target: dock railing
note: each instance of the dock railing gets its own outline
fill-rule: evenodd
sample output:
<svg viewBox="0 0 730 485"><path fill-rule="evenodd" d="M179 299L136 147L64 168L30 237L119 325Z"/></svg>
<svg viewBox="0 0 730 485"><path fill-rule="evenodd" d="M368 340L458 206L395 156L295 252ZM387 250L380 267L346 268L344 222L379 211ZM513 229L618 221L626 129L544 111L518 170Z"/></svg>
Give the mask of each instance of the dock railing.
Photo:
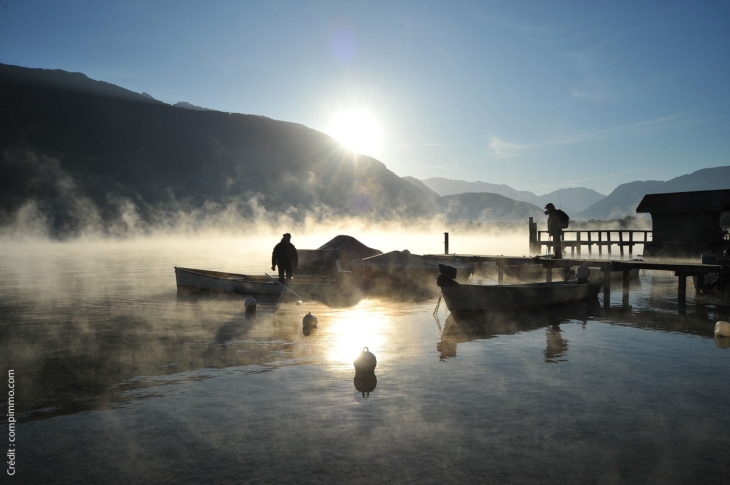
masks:
<svg viewBox="0 0 730 485"><path fill-rule="evenodd" d="M587 253L593 256L593 247L597 247L599 257L603 255L604 247L608 255L612 255L612 247L617 246L621 258L625 256L625 248L628 248L628 257L633 258L635 245L643 245L652 240L652 230L602 229L583 229L581 230L563 230L562 246L565 253L569 247L571 257L581 257L583 248L587 245ZM538 231L536 222L530 216L529 221L529 245L530 255L539 255L543 253L543 246L547 246L547 252L551 252L553 243L548 231Z"/></svg>

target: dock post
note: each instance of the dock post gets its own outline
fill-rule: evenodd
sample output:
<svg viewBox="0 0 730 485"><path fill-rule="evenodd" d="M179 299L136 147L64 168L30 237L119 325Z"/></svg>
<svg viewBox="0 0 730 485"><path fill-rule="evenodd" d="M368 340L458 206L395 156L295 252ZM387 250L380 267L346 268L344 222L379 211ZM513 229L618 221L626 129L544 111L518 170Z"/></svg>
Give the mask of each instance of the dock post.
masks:
<svg viewBox="0 0 730 485"><path fill-rule="evenodd" d="M504 276L504 265L500 263L498 263L498 284L501 285L503 284Z"/></svg>
<svg viewBox="0 0 730 485"><path fill-rule="evenodd" d="M450 233L446 232L444 234L444 242L445 250L444 254L448 255L449 253L449 234Z"/></svg>
<svg viewBox="0 0 730 485"><path fill-rule="evenodd" d="M629 256L631 260L631 258L633 254L633 231L630 231L629 234Z"/></svg>
<svg viewBox="0 0 730 485"><path fill-rule="evenodd" d="M574 258L575 254L575 244L571 245L571 258ZM562 246L565 247L565 242L564 244L565 239L565 235L564 232L561 236L563 242Z"/></svg>
<svg viewBox="0 0 730 485"><path fill-rule="evenodd" d="M533 217L529 217L529 246L530 256L535 255L539 255L541 252L538 242L537 222L533 222Z"/></svg>
<svg viewBox="0 0 730 485"><path fill-rule="evenodd" d="M588 236L588 250L589 256L592 255L592 246L591 233L589 230L587 234Z"/></svg>
<svg viewBox="0 0 730 485"><path fill-rule="evenodd" d="M579 230L576 234L577 240L577 254L580 259L582 253L581 248L581 233Z"/></svg>
<svg viewBox="0 0 730 485"><path fill-rule="evenodd" d="M624 297L628 297L630 291L629 286L630 274L630 270L629 270L624 269L622 273L623 293Z"/></svg>
<svg viewBox="0 0 730 485"><path fill-rule="evenodd" d="M608 265L602 265L603 279L604 303L604 308L609 310L610 306L610 264Z"/></svg>
<svg viewBox="0 0 730 485"><path fill-rule="evenodd" d="M623 231L619 231L619 239L620 251L621 259L623 259L624 253L623 235Z"/></svg>
<svg viewBox="0 0 730 485"><path fill-rule="evenodd" d="M546 267L546 282L550 283L551 281L552 283L552 264L550 264L550 265Z"/></svg>
<svg viewBox="0 0 730 485"><path fill-rule="evenodd" d="M599 257L602 256L602 246L603 248L602 241L602 233L599 229L598 234L598 241Z"/></svg>
<svg viewBox="0 0 730 485"><path fill-rule="evenodd" d="M611 230L607 231L607 244L608 254L610 255L612 254L611 243Z"/></svg>
<svg viewBox="0 0 730 485"><path fill-rule="evenodd" d="M686 284L687 274L683 273L675 273L678 278L678 305L680 309L684 309L686 302Z"/></svg>

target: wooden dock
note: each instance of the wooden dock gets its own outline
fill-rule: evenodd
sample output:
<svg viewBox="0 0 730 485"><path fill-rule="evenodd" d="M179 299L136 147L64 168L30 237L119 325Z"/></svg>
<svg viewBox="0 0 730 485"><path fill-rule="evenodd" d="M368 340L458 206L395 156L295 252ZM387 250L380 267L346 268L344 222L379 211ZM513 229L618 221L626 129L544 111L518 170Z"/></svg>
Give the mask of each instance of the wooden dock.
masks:
<svg viewBox="0 0 730 485"><path fill-rule="evenodd" d="M652 262L633 260L567 259L551 259L539 257L522 257L450 254L442 255L429 255L429 257L448 259L452 260L457 259L462 262L473 266L478 274L483 268L485 263L495 263L497 267L497 276L498 284L503 284L506 266L541 265L545 272L545 281L550 282L553 277L553 269L562 269L563 279L568 279L571 269L580 266L584 263L593 271L598 270L602 272L604 299L604 308L610 308L611 272L621 272L624 298L628 298L629 290L630 274L632 270L654 270L672 272L678 279L678 303L681 309L685 306L686 298L687 277L697 276L698 282L704 281L705 275L720 272L722 266L709 264L676 263L668 262Z"/></svg>
<svg viewBox="0 0 730 485"><path fill-rule="evenodd" d="M595 248L601 257L605 250L608 255L612 255L613 249L617 249L619 254L623 257L627 251L629 258L633 256L635 246L644 244L652 241L653 230L603 229L585 229L581 230L563 230L562 246L565 254L570 250L570 256L581 258L584 248L591 257ZM539 255L543 253L543 247L547 247L547 252L551 252L553 243L547 231L538 231L536 222L530 216L529 221L529 249L530 255Z"/></svg>

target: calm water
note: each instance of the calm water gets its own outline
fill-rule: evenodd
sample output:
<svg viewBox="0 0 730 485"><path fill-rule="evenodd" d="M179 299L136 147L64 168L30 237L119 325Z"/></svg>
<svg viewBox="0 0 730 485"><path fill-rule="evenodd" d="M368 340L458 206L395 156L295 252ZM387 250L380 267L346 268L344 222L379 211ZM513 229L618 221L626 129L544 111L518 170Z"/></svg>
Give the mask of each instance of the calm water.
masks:
<svg viewBox="0 0 730 485"><path fill-rule="evenodd" d="M267 271L269 248L259 250L242 240L163 241L73 244L3 244L0 269L0 364L15 374L17 430L17 483L682 483L730 483L729 349L712 335L716 320L728 320L728 309L709 300L696 301L690 284L686 314L678 312L674 277L646 272L633 282L631 297L624 303L620 291L613 292L610 311L598 303L575 309L490 317L488 322L467 325L452 319L444 305L433 315L437 300L411 303L368 298L349 308L330 308L318 303L260 305L255 317L245 316L241 299L182 299L176 295L173 265L260 272ZM353 360L365 345L378 357L376 387L368 393L355 388ZM300 321L309 310L319 318L319 329L305 336Z"/></svg>

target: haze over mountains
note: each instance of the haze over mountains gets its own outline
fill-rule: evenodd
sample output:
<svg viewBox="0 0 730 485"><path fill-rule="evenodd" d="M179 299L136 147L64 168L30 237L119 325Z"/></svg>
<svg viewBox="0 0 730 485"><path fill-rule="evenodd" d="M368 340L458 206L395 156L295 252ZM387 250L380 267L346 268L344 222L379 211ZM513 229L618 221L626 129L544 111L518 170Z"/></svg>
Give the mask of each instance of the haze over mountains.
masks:
<svg viewBox="0 0 730 485"><path fill-rule="evenodd" d="M636 181L620 185L607 196L587 188L563 188L541 196L525 191L518 191L506 185L498 185L482 182L469 182L439 178L420 180L405 178L418 186L422 186L442 196L473 192L478 193L494 193L517 200L525 201L541 207L550 202L562 207L573 219L582 220L598 219L602 220L615 219L636 215L635 210L644 195L652 193L666 193L692 191L730 189L730 166L703 169L666 181Z"/></svg>
<svg viewBox="0 0 730 485"><path fill-rule="evenodd" d="M110 234L123 234L131 228L175 225L182 213L193 227L213 218L232 215L231 220L271 220L284 215L295 221L310 218L329 221L342 217L356 217L374 221L424 218L451 221L504 221L543 218L542 209L547 200L564 207L575 218L621 217L634 209L643 190L713 188L730 188L730 167L708 169L667 182L638 182L621 186L606 197L586 188L567 188L542 196L500 185L432 179L424 181L398 176L377 160L366 156L353 156L329 136L298 124L274 120L263 116L226 113L179 102L174 106L80 74L56 70L30 69L0 64L0 170L0 226L19 225L30 219L43 222L53 237L66 237L80 234L91 224Z"/></svg>
<svg viewBox="0 0 730 485"><path fill-rule="evenodd" d="M441 178L430 178L422 181L425 186L442 196L470 193L492 193L501 195L515 200L528 202L539 207L543 207L550 202L562 207L566 212L573 213L580 212L606 196L591 189L583 188L567 188L557 189L551 193L540 196L528 191L520 191L503 184L499 185L479 181L471 182Z"/></svg>

